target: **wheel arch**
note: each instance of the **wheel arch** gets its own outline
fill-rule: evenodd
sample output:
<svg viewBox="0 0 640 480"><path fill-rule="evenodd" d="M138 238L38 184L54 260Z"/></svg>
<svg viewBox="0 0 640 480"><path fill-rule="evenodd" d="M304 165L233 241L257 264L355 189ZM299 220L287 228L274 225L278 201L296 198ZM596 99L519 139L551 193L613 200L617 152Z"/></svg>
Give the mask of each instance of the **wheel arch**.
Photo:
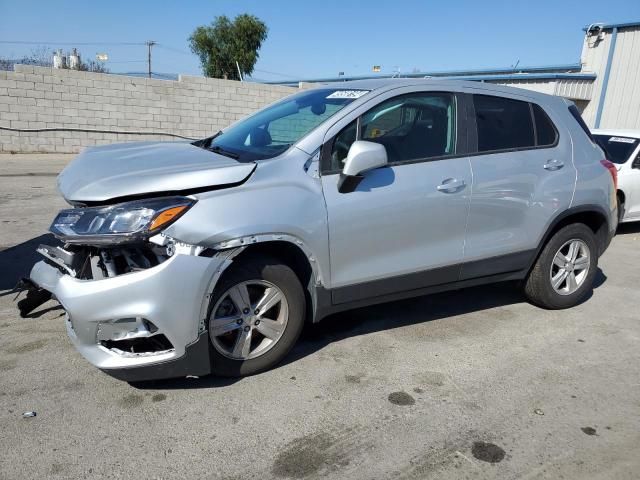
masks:
<svg viewBox="0 0 640 480"><path fill-rule="evenodd" d="M603 208L597 205L584 205L566 210L554 218L550 224L538 245L537 250L529 269L529 272L537 260L544 247L554 234L562 228L568 225L576 223L581 223L587 225L594 233L598 246L598 256L600 256L608 246L611 238L608 218L607 214Z"/></svg>
<svg viewBox="0 0 640 480"><path fill-rule="evenodd" d="M314 322L317 306L316 289L323 281L317 265L317 260L311 252L299 239L286 235L252 236L248 241L243 241L244 249L232 259L234 264L245 261L250 261L252 256L265 256L275 258L292 269L300 281L305 292L306 308L306 321Z"/></svg>

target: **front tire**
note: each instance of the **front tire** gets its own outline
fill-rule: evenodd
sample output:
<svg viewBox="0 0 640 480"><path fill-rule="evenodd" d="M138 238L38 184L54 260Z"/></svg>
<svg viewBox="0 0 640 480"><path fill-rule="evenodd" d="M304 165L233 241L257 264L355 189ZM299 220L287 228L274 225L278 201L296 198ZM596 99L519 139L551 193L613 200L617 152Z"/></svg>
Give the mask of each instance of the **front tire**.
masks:
<svg viewBox="0 0 640 480"><path fill-rule="evenodd" d="M303 328L306 308L303 288L295 272L275 258L264 256L251 256L233 264L219 282L210 301L208 320L211 349L211 369L214 374L227 377L235 377L255 374L271 368L281 361L295 344Z"/></svg>
<svg viewBox="0 0 640 480"><path fill-rule="evenodd" d="M625 203L624 198L620 192L617 196L618 217L618 224L621 224L624 217L625 211Z"/></svg>
<svg viewBox="0 0 640 480"><path fill-rule="evenodd" d="M543 308L552 309L562 309L572 307L580 303L592 293L593 283L597 271L598 253L597 242L593 231L584 224L571 224L561 229L552 236L543 249L525 283L524 292L528 300L532 303Z"/></svg>

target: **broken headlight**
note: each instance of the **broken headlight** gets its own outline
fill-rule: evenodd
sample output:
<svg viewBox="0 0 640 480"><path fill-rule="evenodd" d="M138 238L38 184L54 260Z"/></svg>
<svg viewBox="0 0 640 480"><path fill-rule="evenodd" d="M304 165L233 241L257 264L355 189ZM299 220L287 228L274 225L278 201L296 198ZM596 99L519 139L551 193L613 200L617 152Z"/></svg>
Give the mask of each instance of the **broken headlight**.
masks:
<svg viewBox="0 0 640 480"><path fill-rule="evenodd" d="M182 216L196 201L185 197L168 197L154 199L140 200L107 206L66 209L59 212L49 229L53 234L67 243L99 244L116 244L143 239L160 231Z"/></svg>

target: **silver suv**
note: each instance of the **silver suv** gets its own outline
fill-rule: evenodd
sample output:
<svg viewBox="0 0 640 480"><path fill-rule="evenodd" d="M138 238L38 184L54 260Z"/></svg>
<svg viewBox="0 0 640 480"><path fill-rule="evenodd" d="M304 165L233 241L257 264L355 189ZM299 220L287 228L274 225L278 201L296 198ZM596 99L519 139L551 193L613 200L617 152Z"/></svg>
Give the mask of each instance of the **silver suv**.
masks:
<svg viewBox="0 0 640 480"><path fill-rule="evenodd" d="M44 259L32 268L27 296L19 305L25 314L53 294L67 312L66 325L71 341L88 361L115 377L129 381L211 373L227 376L254 374L274 366L289 352L307 322L317 322L333 312L427 293L499 281L522 280L525 296L534 304L554 310L574 306L590 295L599 257L608 246L616 228L616 170L590 136L574 105L561 98L494 85L443 80L392 79L324 85L292 95L234 124L214 136L194 142L135 143L87 148L58 176L59 190L73 207L60 212L50 228L63 246L40 246Z"/></svg>

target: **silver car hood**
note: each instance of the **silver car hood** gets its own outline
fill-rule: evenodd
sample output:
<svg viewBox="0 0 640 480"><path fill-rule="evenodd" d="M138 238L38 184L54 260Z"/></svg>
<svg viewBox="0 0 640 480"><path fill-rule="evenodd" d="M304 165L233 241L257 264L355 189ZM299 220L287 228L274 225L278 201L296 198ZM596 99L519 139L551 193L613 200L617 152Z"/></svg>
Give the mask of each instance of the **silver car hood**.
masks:
<svg viewBox="0 0 640 480"><path fill-rule="evenodd" d="M58 176L58 188L66 200L81 202L99 202L124 197L156 193L173 192L210 187L216 187L243 182L255 168L255 163L242 163L232 159L192 145L187 142L135 142L92 147L87 148L72 161Z"/></svg>

